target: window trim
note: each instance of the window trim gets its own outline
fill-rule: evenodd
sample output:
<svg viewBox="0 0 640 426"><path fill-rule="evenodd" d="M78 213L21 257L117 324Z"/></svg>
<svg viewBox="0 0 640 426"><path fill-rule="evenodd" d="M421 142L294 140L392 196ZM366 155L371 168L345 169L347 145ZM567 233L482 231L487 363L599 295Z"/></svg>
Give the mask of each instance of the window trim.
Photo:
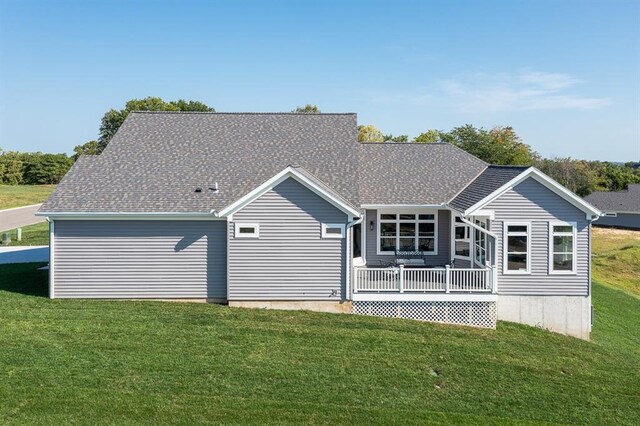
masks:
<svg viewBox="0 0 640 426"><path fill-rule="evenodd" d="M353 248L355 244L354 231L355 226L359 225L361 228L361 236L360 240L361 248L361 257L352 257L352 261L354 266L362 266L366 264L365 260L366 258L366 239L365 234L366 224L366 220L364 220L350 227L349 230L351 241L351 251L350 255L353 256Z"/></svg>
<svg viewBox="0 0 640 426"><path fill-rule="evenodd" d="M504 222L503 227L503 242L502 240L503 250L502 267L504 275L531 275L531 263L532 259L531 244L531 222L513 221L508 222ZM508 270L508 237L510 234L508 230L509 226L526 226L527 228L526 234L527 238L527 249L526 256L527 254L526 270ZM510 233L517 236L524 234L521 232Z"/></svg>
<svg viewBox="0 0 640 426"><path fill-rule="evenodd" d="M234 222L234 237L242 239L259 239L260 230L259 223ZM254 227L254 232L250 234L241 234L239 230L242 227Z"/></svg>
<svg viewBox="0 0 640 426"><path fill-rule="evenodd" d="M463 222L456 222L456 218L460 218L460 216L452 214L451 216L453 225L452 230L452 251L454 259L469 260L470 262L472 255L472 251L471 234L472 232L471 227ZM459 241L466 242L469 246L469 256L458 255L456 252L456 242ZM465 227L465 232L466 238L460 239L456 238L456 227Z"/></svg>
<svg viewBox="0 0 640 426"><path fill-rule="evenodd" d="M345 232L346 226L345 224L329 223L322 223L321 232L321 237L329 239L345 239ZM340 234L335 234L327 233L327 228L340 228Z"/></svg>
<svg viewBox="0 0 640 426"><path fill-rule="evenodd" d="M470 258L474 265L479 266L483 268L487 266L488 256L488 241L487 234L478 230L479 229L473 228L473 242L470 246ZM488 216L473 216L473 223L486 231L489 231L489 227L490 225ZM476 254L479 247L484 253L484 263L480 262L477 258ZM483 244L480 244L480 242L476 235L480 235Z"/></svg>
<svg viewBox="0 0 640 426"><path fill-rule="evenodd" d="M577 275L577 222L550 221L548 224L548 252L549 256L548 261L548 275ZM572 238L572 269L569 271L555 270L553 265L554 249L553 238L555 234L553 230L554 226L571 226L572 230L571 234ZM559 235L567 235L570 233L564 232L559 233Z"/></svg>
<svg viewBox="0 0 640 426"><path fill-rule="evenodd" d="M438 229L438 209L412 209L394 208L392 209L378 209L376 213L377 215L377 229L375 230L376 246L376 251L378 256L395 256L395 251L381 251L381 238L380 234L382 221L381 215L386 214L396 214L396 220L385 219L383 223L396 223L396 250L398 249L399 231L401 222L411 222L411 221L399 219L401 214L415 214L416 219L412 222L416 224L416 234L414 237L418 243L420 237L418 236L419 228L419 223L434 223L434 236L425 238L434 238L434 251L420 251L425 256L438 256L438 244L439 240ZM420 220L418 214L430 214L434 216L434 220Z"/></svg>

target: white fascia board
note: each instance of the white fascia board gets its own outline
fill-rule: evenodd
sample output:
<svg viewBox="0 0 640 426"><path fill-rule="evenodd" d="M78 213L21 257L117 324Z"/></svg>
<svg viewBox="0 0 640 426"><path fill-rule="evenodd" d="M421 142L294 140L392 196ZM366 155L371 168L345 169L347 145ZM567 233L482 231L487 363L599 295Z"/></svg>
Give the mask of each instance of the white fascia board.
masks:
<svg viewBox="0 0 640 426"><path fill-rule="evenodd" d="M590 219L589 215L600 216L601 212L593 206L557 182L534 167L530 167L514 178L463 212L463 216L467 217L491 202L526 179L530 177L532 178L573 205L587 214L587 218Z"/></svg>
<svg viewBox="0 0 640 426"><path fill-rule="evenodd" d="M348 215L355 217L360 217L360 212L347 204L343 201L328 193L315 182L291 167L288 167L283 170L238 200L222 210L216 215L219 217L225 217L240 210L282 182L289 178L294 179Z"/></svg>
<svg viewBox="0 0 640 426"><path fill-rule="evenodd" d="M38 212L36 215L58 220L223 220L210 213L195 213L173 212L160 212L156 213L144 212Z"/></svg>
<svg viewBox="0 0 640 426"><path fill-rule="evenodd" d="M375 210L382 209L430 209L439 208L450 209L447 205L443 204L362 204L360 208L367 209Z"/></svg>

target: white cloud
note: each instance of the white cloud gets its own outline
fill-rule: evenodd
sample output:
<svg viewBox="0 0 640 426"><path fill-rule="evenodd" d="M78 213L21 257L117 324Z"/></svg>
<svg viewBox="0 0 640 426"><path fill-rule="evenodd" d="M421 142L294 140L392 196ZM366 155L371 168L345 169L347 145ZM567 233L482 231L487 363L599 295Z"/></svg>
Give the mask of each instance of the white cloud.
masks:
<svg viewBox="0 0 640 426"><path fill-rule="evenodd" d="M542 72L522 72L517 74L506 73L490 74L477 74L441 81L431 89L408 92L399 91L389 92L369 92L365 95L372 103L383 103L425 105L450 108L459 111L481 113L522 110L594 109L611 104L610 98L590 97L574 93L575 87L585 83L585 81L566 74Z"/></svg>

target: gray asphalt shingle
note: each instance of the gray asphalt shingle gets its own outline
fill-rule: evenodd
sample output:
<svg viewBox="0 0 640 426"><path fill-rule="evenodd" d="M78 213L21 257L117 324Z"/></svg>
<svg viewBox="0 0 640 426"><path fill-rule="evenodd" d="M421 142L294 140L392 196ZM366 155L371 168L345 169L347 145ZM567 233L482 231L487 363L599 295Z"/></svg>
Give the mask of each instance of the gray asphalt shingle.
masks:
<svg viewBox="0 0 640 426"><path fill-rule="evenodd" d="M464 211L495 191L505 184L513 179L529 168L525 166L502 166L490 165L448 204L460 211Z"/></svg>
<svg viewBox="0 0 640 426"><path fill-rule="evenodd" d="M449 144L426 144L358 143L356 114L230 113L135 112L130 114L102 155L81 157L42 207L41 212L56 212L207 213L224 209L290 165L315 178L328 189L354 207L364 204L419 204L440 205L448 202L487 168L486 163ZM208 188L218 183L219 192L215 193ZM201 193L194 192L197 187L203 188Z"/></svg>
<svg viewBox="0 0 640 426"><path fill-rule="evenodd" d="M626 190L614 192L594 192L585 197L585 200L599 209L605 212L625 212L640 213L640 184L630 184Z"/></svg>

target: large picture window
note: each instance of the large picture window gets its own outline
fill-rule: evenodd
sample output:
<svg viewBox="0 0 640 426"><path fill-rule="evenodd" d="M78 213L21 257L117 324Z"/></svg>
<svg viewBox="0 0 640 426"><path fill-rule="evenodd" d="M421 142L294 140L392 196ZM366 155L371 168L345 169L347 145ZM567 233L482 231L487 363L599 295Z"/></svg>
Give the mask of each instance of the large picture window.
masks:
<svg viewBox="0 0 640 426"><path fill-rule="evenodd" d="M576 250L576 229L575 224L561 223L550 223L550 234L549 239L550 243L550 247L549 251L550 255L549 263L550 267L550 273L575 273L576 266L575 263L576 258L575 254Z"/></svg>
<svg viewBox="0 0 640 426"><path fill-rule="evenodd" d="M504 263L504 273L516 274L521 273L530 273L530 224L526 223L505 223L504 238L504 242L505 251L503 263Z"/></svg>
<svg viewBox="0 0 640 426"><path fill-rule="evenodd" d="M396 250L401 251L419 251L429 254L435 254L437 245L436 241L437 237L437 222L435 213L379 213L378 219L379 225L379 254L393 254Z"/></svg>

